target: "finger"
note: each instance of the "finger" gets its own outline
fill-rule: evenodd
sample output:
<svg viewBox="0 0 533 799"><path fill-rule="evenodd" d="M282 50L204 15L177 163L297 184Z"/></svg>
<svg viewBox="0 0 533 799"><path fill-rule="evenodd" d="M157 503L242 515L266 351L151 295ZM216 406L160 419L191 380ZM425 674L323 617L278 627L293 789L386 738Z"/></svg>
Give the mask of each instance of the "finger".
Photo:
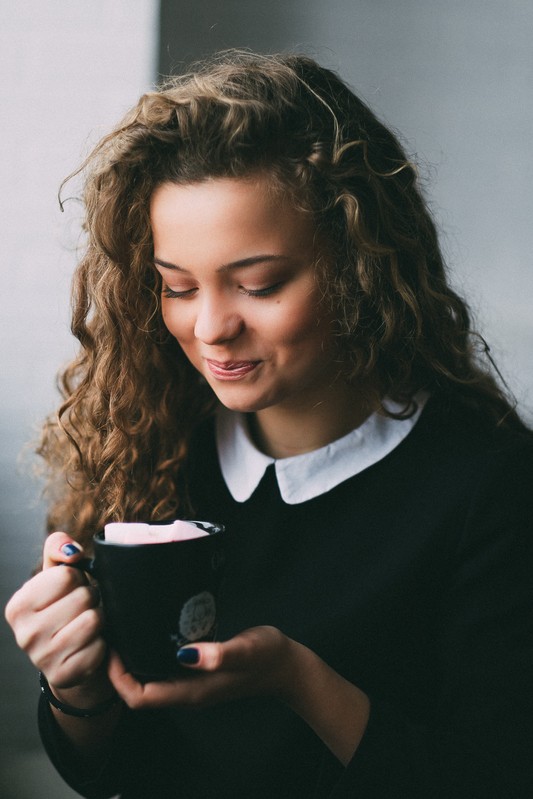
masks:
<svg viewBox="0 0 533 799"><path fill-rule="evenodd" d="M193 668L205 671L213 672L221 668L225 661L224 645L216 642L214 643L204 643L191 646L185 646L179 649L177 654L177 658L180 664L188 668ZM226 662L226 669L229 664Z"/></svg>
<svg viewBox="0 0 533 799"><path fill-rule="evenodd" d="M127 670L118 654L111 649L108 662L108 677L119 695L128 703L128 698L131 697L133 698L139 694L142 687L138 682Z"/></svg>
<svg viewBox="0 0 533 799"><path fill-rule="evenodd" d="M139 682L132 674L128 672L124 664L119 656L116 652L111 651L109 656L108 665L108 676L115 689L121 698L132 708L139 708L147 705L148 701L146 695L146 685Z"/></svg>
<svg viewBox="0 0 533 799"><path fill-rule="evenodd" d="M52 645L57 647L76 651L84 647L95 638L102 635L104 623L102 608L96 607L89 607L71 619L52 636Z"/></svg>
<svg viewBox="0 0 533 799"><path fill-rule="evenodd" d="M12 624L18 645L34 659L38 657L43 648L54 648L53 638L64 628L77 617L89 609L95 608L98 603L97 597L94 590L86 585L76 588L67 595L58 594L54 601L45 608L35 607L36 601L34 593L25 604L20 600L21 612L13 611ZM42 602L41 596L38 603Z"/></svg>
<svg viewBox="0 0 533 799"><path fill-rule="evenodd" d="M246 671L252 664L260 669L267 666L268 661L285 638L276 628L265 626L248 629L224 642L205 642L183 647L179 650L177 655L179 663L188 667L211 672L223 670L228 671Z"/></svg>
<svg viewBox="0 0 533 799"><path fill-rule="evenodd" d="M98 606L100 602L100 592L97 587L86 583L82 574L73 569L56 569L47 591L43 593L35 602L35 612L46 611L55 618L56 630L62 627L86 609Z"/></svg>
<svg viewBox="0 0 533 799"><path fill-rule="evenodd" d="M52 633L54 635L85 611L98 608L100 600L100 593L98 589L90 585L82 585L75 588L67 594L60 598L52 605L47 608L43 611L43 620L49 616L51 620L50 628L55 627Z"/></svg>
<svg viewBox="0 0 533 799"><path fill-rule="evenodd" d="M108 667L108 676L118 694L131 709L153 708L174 705L192 704L190 678L185 680L180 679L146 683L141 683L128 671L117 653L113 651L109 654Z"/></svg>
<svg viewBox="0 0 533 799"><path fill-rule="evenodd" d="M35 620L34 615L47 608L68 595L86 582L83 574L74 569L61 568L63 569L49 569L39 573L25 583L13 596L6 607L5 613L7 621L12 627L16 634L23 632L22 628L28 624L31 626Z"/></svg>
<svg viewBox="0 0 533 799"><path fill-rule="evenodd" d="M83 550L81 546L65 533L61 532L54 532L46 539L43 551L43 570L47 569L60 563L76 563L83 555Z"/></svg>
<svg viewBox="0 0 533 799"><path fill-rule="evenodd" d="M46 674L49 683L55 687L65 689L74 687L86 681L95 674L105 660L107 652L107 647L102 637L98 637L77 651L66 652L63 659L47 662L43 661L39 669Z"/></svg>

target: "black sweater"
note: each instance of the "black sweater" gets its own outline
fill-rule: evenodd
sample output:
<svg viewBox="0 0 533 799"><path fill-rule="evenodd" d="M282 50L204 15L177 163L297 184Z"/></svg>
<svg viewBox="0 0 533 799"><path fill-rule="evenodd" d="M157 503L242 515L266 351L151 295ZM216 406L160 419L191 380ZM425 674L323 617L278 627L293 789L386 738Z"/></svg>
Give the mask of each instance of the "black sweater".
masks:
<svg viewBox="0 0 533 799"><path fill-rule="evenodd" d="M195 517L223 522L227 527L225 583L220 608L220 639L257 624L272 624L318 653L330 666L370 695L371 722L348 768L343 768L305 724L278 701L263 698L229 702L210 709L127 712L116 738L116 747L100 775L87 776L63 739L46 704L41 700L40 727L47 751L67 781L84 796L140 799L193 796L199 799L345 797L367 799L532 799L533 790L533 447L529 441L508 433L492 431L469 413L431 400L411 434L383 460L313 500L289 506L280 497L272 465L248 502L236 503L228 492L219 469L211 424L196 437L189 474Z"/></svg>

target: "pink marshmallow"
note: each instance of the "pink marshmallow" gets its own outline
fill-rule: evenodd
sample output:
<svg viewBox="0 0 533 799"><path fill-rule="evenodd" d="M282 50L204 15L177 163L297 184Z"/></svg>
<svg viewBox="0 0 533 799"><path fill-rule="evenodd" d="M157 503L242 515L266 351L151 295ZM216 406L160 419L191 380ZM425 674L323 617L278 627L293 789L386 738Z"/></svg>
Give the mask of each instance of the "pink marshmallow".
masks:
<svg viewBox="0 0 533 799"><path fill-rule="evenodd" d="M124 544L138 544L159 543L188 540L208 535L208 533L195 525L181 520L177 520L169 524L159 525L150 525L146 523L128 523L116 522L105 525L105 540L113 543Z"/></svg>

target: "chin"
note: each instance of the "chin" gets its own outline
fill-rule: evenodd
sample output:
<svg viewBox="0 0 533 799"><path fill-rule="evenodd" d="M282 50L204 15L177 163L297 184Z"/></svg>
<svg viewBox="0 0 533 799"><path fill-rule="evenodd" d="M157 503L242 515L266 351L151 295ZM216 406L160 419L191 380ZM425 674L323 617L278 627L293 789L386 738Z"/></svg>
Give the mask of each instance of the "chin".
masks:
<svg viewBox="0 0 533 799"><path fill-rule="evenodd" d="M226 408L231 411L242 413L253 413L263 409L265 406L247 402L229 401L230 400L224 401L219 397L219 402Z"/></svg>
<svg viewBox="0 0 533 799"><path fill-rule="evenodd" d="M242 413L255 413L277 404L277 400L270 398L254 398L242 396L241 397L231 396L231 392L218 392L217 397L220 403L229 410Z"/></svg>

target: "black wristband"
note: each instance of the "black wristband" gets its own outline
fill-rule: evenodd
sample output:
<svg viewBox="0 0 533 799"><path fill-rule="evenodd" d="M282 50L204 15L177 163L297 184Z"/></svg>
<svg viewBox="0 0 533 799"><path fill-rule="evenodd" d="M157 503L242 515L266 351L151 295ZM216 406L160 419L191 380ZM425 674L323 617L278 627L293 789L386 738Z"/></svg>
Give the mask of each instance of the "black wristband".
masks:
<svg viewBox="0 0 533 799"><path fill-rule="evenodd" d="M62 702L55 697L45 676L42 672L39 672L39 680L42 694L51 705L64 714L80 718L89 718L104 714L115 704L119 701L119 697L116 691L111 698L89 709L85 709L77 708Z"/></svg>

